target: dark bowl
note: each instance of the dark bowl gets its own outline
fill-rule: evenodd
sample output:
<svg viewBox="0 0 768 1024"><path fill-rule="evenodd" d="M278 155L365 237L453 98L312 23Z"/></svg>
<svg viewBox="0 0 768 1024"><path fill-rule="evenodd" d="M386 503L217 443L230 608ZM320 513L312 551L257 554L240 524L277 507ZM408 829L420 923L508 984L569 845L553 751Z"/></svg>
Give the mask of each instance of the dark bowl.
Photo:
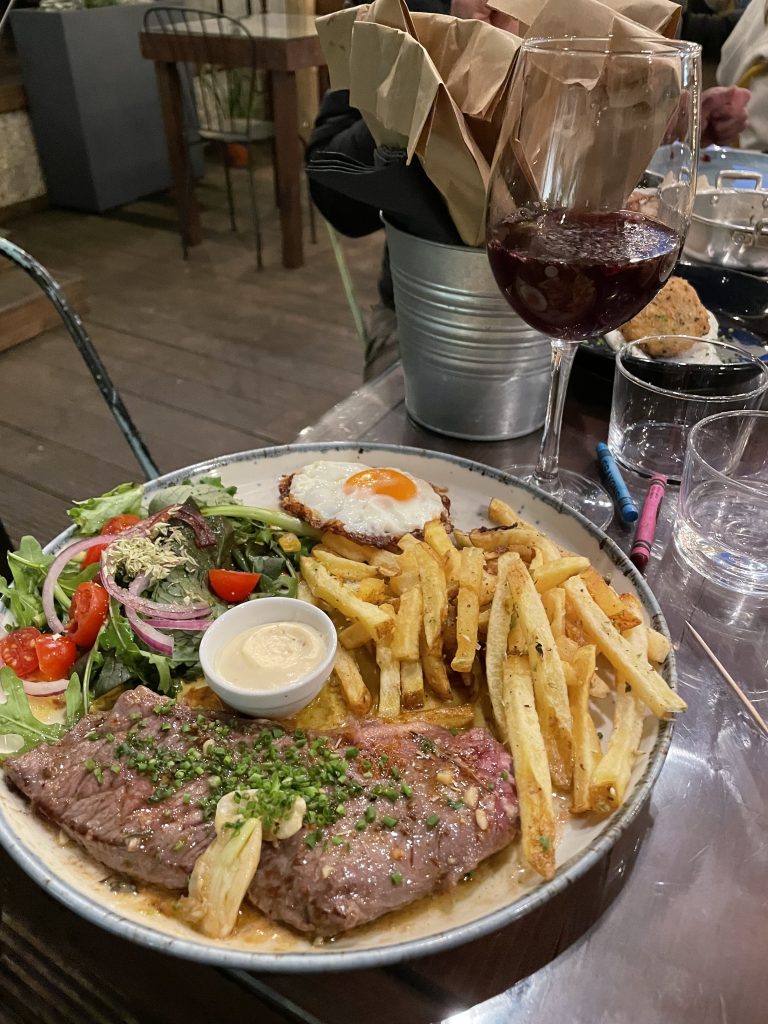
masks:
<svg viewBox="0 0 768 1024"><path fill-rule="evenodd" d="M738 346L751 354L762 358L768 356L768 281L753 275L711 266L678 263L673 274L688 281L696 290L704 306L715 314L720 325L719 340ZM615 365L615 352L604 338L595 338L581 344L575 362L572 385L574 392L603 403L610 403ZM733 379L750 371L750 364L736 364L721 366L697 366L696 371L700 379L703 394L721 389L725 375ZM644 379L651 375L659 386L675 386L673 377L683 371L669 364L659 362L645 366Z"/></svg>

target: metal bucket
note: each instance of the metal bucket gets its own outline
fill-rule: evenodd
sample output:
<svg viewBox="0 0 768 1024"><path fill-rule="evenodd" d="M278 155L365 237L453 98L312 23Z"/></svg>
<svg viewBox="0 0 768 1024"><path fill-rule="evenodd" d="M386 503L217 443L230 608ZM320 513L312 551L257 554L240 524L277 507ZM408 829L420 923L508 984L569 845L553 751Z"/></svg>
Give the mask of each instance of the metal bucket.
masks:
<svg viewBox="0 0 768 1024"><path fill-rule="evenodd" d="M430 242L403 232L386 223L386 229L397 314L400 352L404 371L407 412L416 422L435 432L457 438L488 441L515 438L537 430L544 422L549 384L550 340L529 327L512 311L500 293L490 269L485 250Z"/></svg>

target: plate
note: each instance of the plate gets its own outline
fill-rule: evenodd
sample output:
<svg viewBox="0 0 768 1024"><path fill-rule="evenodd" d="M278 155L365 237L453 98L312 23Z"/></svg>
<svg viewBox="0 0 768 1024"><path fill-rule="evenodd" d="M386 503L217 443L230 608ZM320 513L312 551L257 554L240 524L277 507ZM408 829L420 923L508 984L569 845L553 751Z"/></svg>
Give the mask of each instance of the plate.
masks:
<svg viewBox="0 0 768 1024"><path fill-rule="evenodd" d="M715 314L720 326L719 336L720 340L740 347L759 358L768 357L768 282L752 275L717 267L679 263L673 274L688 281L696 290L703 304ZM609 401L614 373L615 351L602 336L580 343L577 361L579 371L601 379L601 395Z"/></svg>
<svg viewBox="0 0 768 1024"><path fill-rule="evenodd" d="M619 812L599 823L570 819L558 848L558 871L548 883L520 868L518 842L490 859L471 882L445 895L425 900L321 946L264 920L226 940L208 940L157 910L145 896L113 891L105 882L107 871L72 845L58 846L55 831L33 815L24 799L0 781L0 842L21 867L51 894L89 920L129 940L184 958L214 965L265 971L310 972L380 966L444 950L482 937L541 907L603 857L640 811L661 768L671 740L672 724L649 719L643 734L627 800ZM226 484L236 484L243 499L258 505L276 505L278 477L320 457L385 466L395 465L449 490L455 524L466 529L484 521L489 498L500 497L568 548L588 556L600 572L621 580L621 587L637 593L654 627L669 636L661 612L648 586L616 545L586 520L548 496L496 470L477 463L429 451L391 446L323 443L292 445L246 452L214 460L167 475L147 485L148 492L191 475L219 473ZM672 654L662 670L670 685L675 685L674 659ZM57 550L70 535L71 530L52 541L47 550Z"/></svg>

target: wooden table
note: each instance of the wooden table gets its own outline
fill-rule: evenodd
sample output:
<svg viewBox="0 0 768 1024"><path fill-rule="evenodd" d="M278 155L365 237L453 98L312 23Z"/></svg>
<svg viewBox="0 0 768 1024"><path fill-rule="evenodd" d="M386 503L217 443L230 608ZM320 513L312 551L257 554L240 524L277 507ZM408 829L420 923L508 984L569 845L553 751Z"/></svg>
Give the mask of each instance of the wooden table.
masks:
<svg viewBox="0 0 768 1024"><path fill-rule="evenodd" d="M302 1024L526 1024L531 1021L587 1024L764 1024L768 1002L766 889L768 885L768 744L688 635L684 622L689 618L751 694L764 701L768 635L768 604L716 589L681 563L669 541L674 500L666 499L648 577L666 615L677 653L680 688L690 708L678 721L668 758L647 806L605 859L548 905L507 928L459 949L382 969L342 974L259 975L186 964L126 943L79 919L45 895L2 855L4 964L0 970L0 1019L4 1021L3 985L20 987L27 977L29 1016L9 1020L77 1021L205 1022L238 1015L269 1024L280 1021ZM539 435L498 443L461 442L431 434L410 422L404 409L402 371L397 367L351 396L300 435L300 440L354 440L433 448L501 467L534 456ZM594 473L594 444L607 436L607 409L574 381L563 433L563 465ZM102 1018L82 1012L89 985L111 1009ZM57 999L61 1017L37 1014L45 999ZM626 550L631 534L615 524L609 532ZM646 485L630 477L629 486L640 497Z"/></svg>
<svg viewBox="0 0 768 1024"><path fill-rule="evenodd" d="M154 61L177 205L186 244L193 247L201 242L199 210L193 190L186 185L192 179L187 146L184 141L183 96L177 60L209 59L213 44L217 63L222 67L235 68L250 65L255 49L256 66L271 74L275 136L275 170L283 244L282 253L283 265L290 269L303 266L301 195L302 166L298 142L298 109L296 72L303 69L324 66L325 62L315 28L314 17L300 14L269 14L251 16L240 20L253 38L253 50L249 39L238 36L218 36L203 48L199 33L177 30L171 38L158 31L143 31L139 37L142 55Z"/></svg>

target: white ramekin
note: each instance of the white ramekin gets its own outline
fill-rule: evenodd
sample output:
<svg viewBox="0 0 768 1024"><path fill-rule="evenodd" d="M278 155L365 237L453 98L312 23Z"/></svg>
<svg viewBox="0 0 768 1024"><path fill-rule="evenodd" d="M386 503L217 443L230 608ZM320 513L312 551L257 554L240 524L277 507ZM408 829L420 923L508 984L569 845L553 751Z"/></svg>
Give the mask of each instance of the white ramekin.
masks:
<svg viewBox="0 0 768 1024"><path fill-rule="evenodd" d="M317 695L331 674L336 654L337 636L333 622L322 610L302 600L280 597L264 597L238 605L227 610L207 629L201 642L199 652L201 665L208 685L227 705L247 715L270 718L286 718L300 711ZM237 635L249 629L272 622L298 622L314 628L322 635L327 651L321 663L298 679L283 687L265 692L258 692L236 686L220 675L215 666L220 649Z"/></svg>

